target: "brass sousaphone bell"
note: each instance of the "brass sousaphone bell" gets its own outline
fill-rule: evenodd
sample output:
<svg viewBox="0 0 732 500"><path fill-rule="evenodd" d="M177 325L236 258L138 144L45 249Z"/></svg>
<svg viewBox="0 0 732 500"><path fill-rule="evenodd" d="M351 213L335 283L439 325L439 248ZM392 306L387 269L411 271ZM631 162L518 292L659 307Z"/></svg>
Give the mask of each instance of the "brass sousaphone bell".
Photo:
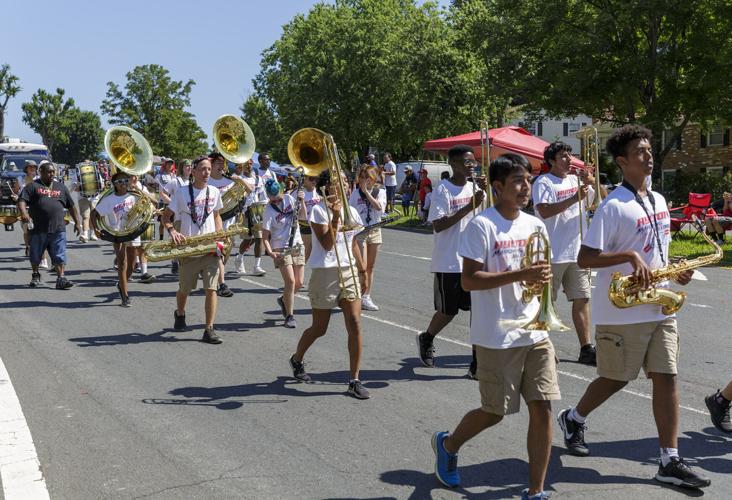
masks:
<svg viewBox="0 0 732 500"><path fill-rule="evenodd" d="M253 132L246 122L234 115L226 114L216 120L213 127L213 137L217 149L226 160L238 164L247 162L254 155L256 143ZM233 177L234 185L227 190L222 196L223 209L221 211L221 220L227 220L235 216L241 211L244 199L251 192L246 183L241 179Z"/></svg>

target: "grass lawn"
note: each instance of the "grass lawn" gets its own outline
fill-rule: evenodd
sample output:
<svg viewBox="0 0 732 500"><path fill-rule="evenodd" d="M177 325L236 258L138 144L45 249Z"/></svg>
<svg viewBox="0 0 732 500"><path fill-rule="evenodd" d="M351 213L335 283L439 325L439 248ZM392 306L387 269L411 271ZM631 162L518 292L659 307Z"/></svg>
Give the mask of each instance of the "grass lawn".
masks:
<svg viewBox="0 0 732 500"><path fill-rule="evenodd" d="M682 232L672 240L669 251L670 257L682 257L687 259L691 259L712 253L714 250L700 235L693 239L692 233ZM732 242L727 238L722 246L724 253L723 260L717 265L728 268L732 268Z"/></svg>
<svg viewBox="0 0 732 500"><path fill-rule="evenodd" d="M389 224L385 227L400 229L407 229L429 233L433 232L431 226L423 226L421 221L417 217L413 215L407 216L401 216L400 218Z"/></svg>

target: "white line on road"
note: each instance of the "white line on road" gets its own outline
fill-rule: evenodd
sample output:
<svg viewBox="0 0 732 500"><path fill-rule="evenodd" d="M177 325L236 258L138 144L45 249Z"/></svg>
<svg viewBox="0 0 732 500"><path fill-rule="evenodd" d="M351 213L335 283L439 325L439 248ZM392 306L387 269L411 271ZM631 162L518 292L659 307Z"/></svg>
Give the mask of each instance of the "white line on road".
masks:
<svg viewBox="0 0 732 500"><path fill-rule="evenodd" d="M380 253L385 254L398 256L427 261L433 260L429 257L425 257L406 254L395 252L390 251L380 250Z"/></svg>
<svg viewBox="0 0 732 500"><path fill-rule="evenodd" d="M4 364L0 358L0 475L2 479L3 492L5 500L41 500L49 499L49 495L36 452L35 447L20 404L7 371Z"/></svg>
<svg viewBox="0 0 732 500"><path fill-rule="evenodd" d="M712 306L702 304L690 303L688 304L691 306L701 308L712 308Z"/></svg>
<svg viewBox="0 0 732 500"><path fill-rule="evenodd" d="M423 331L414 327L387 320L370 315L362 313L362 317L378 322L402 329L414 333L419 333ZM565 376L591 383L594 379L570 372L561 370L557 370L558 373ZM472 349L471 345L462 341L442 336L438 336L436 339ZM622 392L649 400L652 400L652 395L630 389L621 389ZM241 280L250 284L264 288L275 290L279 289L253 280L242 277ZM679 408L692 412L704 415L707 415L708 412L691 407L680 405ZM304 300L309 300L309 298L300 294L296 294L297 297Z"/></svg>

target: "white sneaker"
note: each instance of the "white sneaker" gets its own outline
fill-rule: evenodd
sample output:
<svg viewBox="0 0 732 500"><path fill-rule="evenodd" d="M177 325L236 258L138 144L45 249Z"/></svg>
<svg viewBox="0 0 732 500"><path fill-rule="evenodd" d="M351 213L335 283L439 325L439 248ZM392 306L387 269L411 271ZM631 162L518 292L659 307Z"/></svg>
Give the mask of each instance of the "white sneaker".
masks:
<svg viewBox="0 0 732 500"><path fill-rule="evenodd" d="M373 311L378 311L379 307L373 302L369 295L364 295L361 300L362 310Z"/></svg>
<svg viewBox="0 0 732 500"><path fill-rule="evenodd" d="M92 241L98 241L98 237L96 235L93 231L90 231L90 235L89 240Z"/></svg>
<svg viewBox="0 0 732 500"><path fill-rule="evenodd" d="M46 270L50 269L49 268L49 265L47 259L45 258L44 257L39 265L39 268Z"/></svg>
<svg viewBox="0 0 732 500"><path fill-rule="evenodd" d="M79 238L79 242L84 243L88 242L87 241L87 239L84 235L80 235Z"/></svg>
<svg viewBox="0 0 732 500"><path fill-rule="evenodd" d="M244 256L240 254L235 259L235 263L236 271L239 275L243 275L246 274L246 270L244 262Z"/></svg>
<svg viewBox="0 0 732 500"><path fill-rule="evenodd" d="M257 276L263 276L267 273L266 272L261 266L255 266L253 270L252 275Z"/></svg>

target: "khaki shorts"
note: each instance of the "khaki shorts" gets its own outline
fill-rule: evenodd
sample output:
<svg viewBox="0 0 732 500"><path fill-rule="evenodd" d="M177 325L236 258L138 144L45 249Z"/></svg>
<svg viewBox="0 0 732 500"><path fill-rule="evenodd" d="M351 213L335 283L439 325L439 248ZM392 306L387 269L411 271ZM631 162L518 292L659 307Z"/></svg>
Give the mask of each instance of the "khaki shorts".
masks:
<svg viewBox="0 0 732 500"><path fill-rule="evenodd" d="M381 228L377 227L361 233L356 236L356 239L359 245L382 244L382 235Z"/></svg>
<svg viewBox="0 0 732 500"><path fill-rule="evenodd" d="M302 247L299 253L295 255L290 254L282 256L274 261L274 266L276 270L283 266L305 266L304 247ZM275 252L281 253L285 249L276 249Z"/></svg>
<svg viewBox="0 0 732 500"><path fill-rule="evenodd" d="M339 283L339 272L337 267L331 268L316 268L312 269L310 281L308 287L310 301L312 309L334 309L342 299L353 300L360 298L359 287L360 289L360 283L357 275L355 278L355 284L351 271L349 267L340 268L345 282L345 290L341 290Z"/></svg>
<svg viewBox="0 0 732 500"><path fill-rule="evenodd" d="M197 288L199 272L203 282L203 288L207 290L215 290L218 286L219 262L219 257L215 255L206 255L197 257L187 257L179 259L179 292L189 293Z"/></svg>
<svg viewBox="0 0 732 500"><path fill-rule="evenodd" d="M597 375L605 378L621 381L629 381L637 379L641 366L648 377L648 373L676 374L679 354L679 338L676 321L673 317L660 321L621 325L596 325Z"/></svg>
<svg viewBox="0 0 732 500"><path fill-rule="evenodd" d="M576 262L561 263L551 263L552 275L553 300L556 300L560 286L562 287L569 301L580 299L589 299L591 295L591 286L590 281L591 277L591 273L590 269L583 269L578 266Z"/></svg>
<svg viewBox="0 0 732 500"><path fill-rule="evenodd" d="M78 204L79 214L82 220L86 220L90 217L92 208L92 201L84 197L80 196L78 200Z"/></svg>
<svg viewBox="0 0 732 500"><path fill-rule="evenodd" d="M523 395L525 402L556 400L561 399L558 383L556 365L557 361L553 344L547 339L534 345L505 349L489 349L476 345L477 375L481 397L481 410L496 415L508 415L518 412L520 407L520 396Z"/></svg>

